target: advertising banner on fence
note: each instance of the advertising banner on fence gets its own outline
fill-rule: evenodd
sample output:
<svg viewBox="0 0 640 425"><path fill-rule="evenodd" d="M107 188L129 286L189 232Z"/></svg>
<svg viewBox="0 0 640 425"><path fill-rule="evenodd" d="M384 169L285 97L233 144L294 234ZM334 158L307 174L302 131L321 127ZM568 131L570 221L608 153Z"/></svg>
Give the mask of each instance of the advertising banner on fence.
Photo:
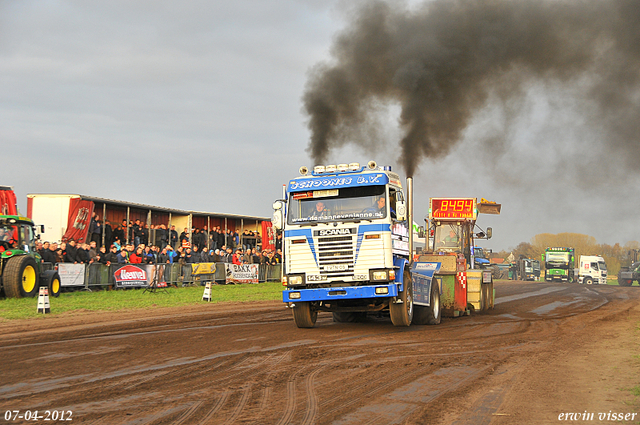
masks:
<svg viewBox="0 0 640 425"><path fill-rule="evenodd" d="M192 271L192 275L204 275L215 274L216 270L216 263L193 263L192 265L191 263Z"/></svg>
<svg viewBox="0 0 640 425"><path fill-rule="evenodd" d="M225 263L225 269L226 283L258 283L258 274L259 264L246 264L240 265Z"/></svg>
<svg viewBox="0 0 640 425"><path fill-rule="evenodd" d="M58 273L60 277L60 284L62 287L81 286L85 285L85 264L58 263Z"/></svg>
<svg viewBox="0 0 640 425"><path fill-rule="evenodd" d="M114 277L117 287L149 287L148 275L145 266L140 267L130 264L124 266L117 269L114 273Z"/></svg>

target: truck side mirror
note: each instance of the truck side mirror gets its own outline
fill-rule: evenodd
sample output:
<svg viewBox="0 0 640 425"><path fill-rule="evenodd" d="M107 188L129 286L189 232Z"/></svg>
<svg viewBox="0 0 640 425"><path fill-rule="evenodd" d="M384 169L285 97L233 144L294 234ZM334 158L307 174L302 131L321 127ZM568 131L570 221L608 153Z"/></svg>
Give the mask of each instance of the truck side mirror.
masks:
<svg viewBox="0 0 640 425"><path fill-rule="evenodd" d="M276 230L282 230L284 221L284 216L283 201L275 201L273 205L274 212L272 217L271 222L273 226Z"/></svg>
<svg viewBox="0 0 640 425"><path fill-rule="evenodd" d="M486 232L487 239L490 239L492 236L492 229L491 227L487 227Z"/></svg>
<svg viewBox="0 0 640 425"><path fill-rule="evenodd" d="M396 219L399 221L404 221L406 218L406 206L404 201L397 201L395 206L396 212Z"/></svg>

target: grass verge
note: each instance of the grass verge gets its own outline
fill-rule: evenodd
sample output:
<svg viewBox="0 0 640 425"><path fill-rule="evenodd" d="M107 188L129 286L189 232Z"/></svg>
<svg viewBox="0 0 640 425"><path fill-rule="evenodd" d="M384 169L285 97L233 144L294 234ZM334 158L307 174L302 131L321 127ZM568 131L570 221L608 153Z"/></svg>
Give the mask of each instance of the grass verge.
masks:
<svg viewBox="0 0 640 425"><path fill-rule="evenodd" d="M91 292L83 291L63 293L57 298L50 297L51 312L46 316L75 311L116 311L163 307L178 307L202 302L204 286L191 287L169 288L165 291L159 289L156 293L145 292L141 289L109 291L103 290ZM257 284L225 285L212 285L212 303L229 302L270 301L282 300L282 286L280 282L268 282ZM9 299L0 300L0 319L9 320L43 317L43 313L37 313L37 297L35 298Z"/></svg>

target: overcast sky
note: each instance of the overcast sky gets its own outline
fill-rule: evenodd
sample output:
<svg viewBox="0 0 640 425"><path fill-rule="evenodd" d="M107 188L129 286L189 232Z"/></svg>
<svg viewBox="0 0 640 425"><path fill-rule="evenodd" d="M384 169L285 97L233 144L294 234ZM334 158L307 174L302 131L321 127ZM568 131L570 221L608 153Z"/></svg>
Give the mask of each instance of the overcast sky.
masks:
<svg viewBox="0 0 640 425"><path fill-rule="evenodd" d="M272 200L280 197L283 184L297 175L300 165L314 166L306 150L310 135L301 102L310 71L317 63L331 61L331 46L336 34L347 24L345 3L326 1L249 0L230 2L190 1L0 1L0 136L3 148L2 185L14 186L22 213L26 213L26 193L72 193L172 208L270 217ZM512 248L539 233L577 232L594 236L599 243L623 243L640 239L638 173L615 167L625 154L606 149L595 132L584 125L586 118L573 112L574 94L560 84L531 83L524 101L510 109L490 103L475 115L462 140L446 158L422 161L414 178L416 217L425 217L429 197L453 196L485 198L503 204L501 216L481 216L478 225L493 227L494 238L481 245L496 250ZM369 153L352 146L330 152L329 163L375 160L399 172L397 110L390 104L383 127L390 142ZM507 141L489 153L485 147L487 133L501 132ZM588 178L590 169L609 169L608 178ZM506 113L517 114L517 120L503 120Z"/></svg>

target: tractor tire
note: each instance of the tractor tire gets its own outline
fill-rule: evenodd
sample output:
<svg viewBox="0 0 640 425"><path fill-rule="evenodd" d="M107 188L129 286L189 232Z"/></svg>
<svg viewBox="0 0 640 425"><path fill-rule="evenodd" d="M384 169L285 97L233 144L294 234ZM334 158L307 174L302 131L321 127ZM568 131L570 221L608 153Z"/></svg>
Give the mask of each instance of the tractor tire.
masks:
<svg viewBox="0 0 640 425"><path fill-rule="evenodd" d="M440 290L436 282L432 281L431 289L431 293L430 306L429 305L428 310L427 325L435 325L440 324L441 320Z"/></svg>
<svg viewBox="0 0 640 425"><path fill-rule="evenodd" d="M631 279L623 279L619 277L618 278L618 285L621 286L628 287L632 285L633 284L633 280Z"/></svg>
<svg viewBox="0 0 640 425"><path fill-rule="evenodd" d="M391 320L394 326L403 326L405 327L410 326L413 318L413 290L411 278L409 271L405 269L403 276L403 290L397 297L402 303L395 303L391 302L389 305Z"/></svg>
<svg viewBox="0 0 640 425"><path fill-rule="evenodd" d="M441 319L441 315L440 292L435 279L433 279L430 291L430 306L425 306L415 305L413 315L412 324L417 325L436 325L440 323Z"/></svg>
<svg viewBox="0 0 640 425"><path fill-rule="evenodd" d="M333 321L339 323L353 323L363 321L366 317L366 312L333 312Z"/></svg>
<svg viewBox="0 0 640 425"><path fill-rule="evenodd" d="M25 255L9 258L4 269L2 278L6 298L27 298L36 296L39 290L37 268L36 262L31 256Z"/></svg>
<svg viewBox="0 0 640 425"><path fill-rule="evenodd" d="M41 285L47 287L50 296L55 297L59 297L61 289L60 277L57 271L53 270L47 270L42 274L41 279Z"/></svg>
<svg viewBox="0 0 640 425"><path fill-rule="evenodd" d="M295 325L299 328L310 328L314 327L317 317L317 310L313 307L311 302L296 302L293 308L292 308Z"/></svg>

